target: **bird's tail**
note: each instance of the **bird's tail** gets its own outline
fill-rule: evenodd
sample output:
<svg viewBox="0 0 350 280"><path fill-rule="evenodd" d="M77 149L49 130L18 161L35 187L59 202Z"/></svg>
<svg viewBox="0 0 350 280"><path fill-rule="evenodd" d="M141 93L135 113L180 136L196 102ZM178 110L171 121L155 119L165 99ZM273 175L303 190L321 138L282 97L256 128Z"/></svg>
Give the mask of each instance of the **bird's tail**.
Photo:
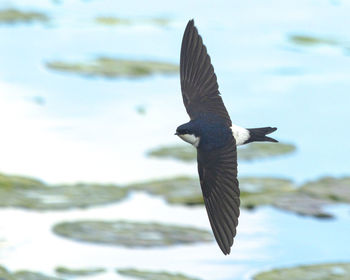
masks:
<svg viewBox="0 0 350 280"><path fill-rule="evenodd" d="M267 136L265 136L277 130L277 128L275 127L264 127L262 128L256 128L248 129L250 134L250 137L247 142L263 141L274 142L279 142L275 139Z"/></svg>

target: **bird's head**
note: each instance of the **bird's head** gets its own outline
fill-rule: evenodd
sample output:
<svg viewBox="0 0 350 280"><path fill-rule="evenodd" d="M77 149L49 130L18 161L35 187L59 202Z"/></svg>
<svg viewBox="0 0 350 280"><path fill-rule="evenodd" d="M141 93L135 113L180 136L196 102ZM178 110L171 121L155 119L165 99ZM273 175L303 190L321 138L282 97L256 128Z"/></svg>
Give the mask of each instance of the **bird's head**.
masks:
<svg viewBox="0 0 350 280"><path fill-rule="evenodd" d="M195 146L196 147L198 147L200 138L198 135L196 135L194 128L191 122L189 122L178 127L176 131L175 135L179 136L181 139Z"/></svg>

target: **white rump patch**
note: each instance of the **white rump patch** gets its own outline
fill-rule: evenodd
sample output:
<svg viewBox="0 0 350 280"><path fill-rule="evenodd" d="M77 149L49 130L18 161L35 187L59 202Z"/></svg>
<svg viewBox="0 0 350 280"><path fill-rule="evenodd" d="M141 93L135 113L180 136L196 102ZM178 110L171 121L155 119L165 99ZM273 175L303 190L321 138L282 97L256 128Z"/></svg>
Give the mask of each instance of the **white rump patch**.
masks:
<svg viewBox="0 0 350 280"><path fill-rule="evenodd" d="M196 137L195 135L191 134L184 134L182 135L178 135L180 138L186 142L187 142L191 144L197 148L199 144L200 140L200 137Z"/></svg>
<svg viewBox="0 0 350 280"><path fill-rule="evenodd" d="M250 135L249 130L246 129L242 127L232 124L232 125L231 129L234 137L236 141L236 146L241 145L250 138Z"/></svg>

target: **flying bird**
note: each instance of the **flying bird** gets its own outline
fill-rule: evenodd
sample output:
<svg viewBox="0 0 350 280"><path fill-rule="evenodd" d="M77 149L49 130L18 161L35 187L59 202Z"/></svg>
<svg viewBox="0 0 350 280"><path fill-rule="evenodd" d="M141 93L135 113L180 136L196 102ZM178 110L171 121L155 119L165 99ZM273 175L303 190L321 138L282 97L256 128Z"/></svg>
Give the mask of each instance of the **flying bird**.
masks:
<svg viewBox="0 0 350 280"><path fill-rule="evenodd" d="M239 183L237 179L237 150L236 146L258 141L279 142L267 136L278 128L273 127L253 128L244 128L232 123L218 89L217 79L209 56L193 20L189 20L185 30L182 41L180 60L180 77L183 102L191 121L177 127L175 135L196 147L199 178L205 205L213 233L220 248L225 255L229 254L236 234L236 228L238 224L240 197Z"/></svg>

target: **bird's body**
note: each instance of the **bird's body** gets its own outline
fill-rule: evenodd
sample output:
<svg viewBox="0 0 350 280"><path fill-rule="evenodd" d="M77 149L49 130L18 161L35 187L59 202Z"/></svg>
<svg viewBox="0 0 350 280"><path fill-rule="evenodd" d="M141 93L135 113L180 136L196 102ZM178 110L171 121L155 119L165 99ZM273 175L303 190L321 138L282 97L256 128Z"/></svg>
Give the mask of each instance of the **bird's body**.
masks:
<svg viewBox="0 0 350 280"><path fill-rule="evenodd" d="M277 129L270 127L248 129L232 124L219 92L215 73L205 46L192 19L187 25L182 42L180 64L180 75L183 100L186 110L190 117L190 121L178 127L175 134L185 141L191 144L197 148L197 154L198 170L202 192L209 219L216 241L224 254L229 254L235 236L238 223L240 199L239 184L237 178L237 151L236 146L256 141L263 141L278 142L274 139L265 136Z"/></svg>
<svg viewBox="0 0 350 280"><path fill-rule="evenodd" d="M192 140L194 136L194 142L186 141L193 145L197 148L208 150L219 148L225 144L228 140L228 136L232 135L232 131L226 126L224 121L219 117L210 114L206 114L199 117L179 127L180 131L183 128L189 129L193 134L187 134L179 135L181 139L185 135L187 139Z"/></svg>
<svg viewBox="0 0 350 280"><path fill-rule="evenodd" d="M246 143L250 138L250 133L248 129L239 126L237 125L233 124L230 128L231 132L234 137L236 141L236 146L242 145ZM200 141L201 137L199 136L203 134L199 134L196 136L193 134L185 134L181 135L178 135L180 138L187 142L191 144L195 147L198 148ZM220 122L219 122L215 125L214 126L214 130L211 130L207 125L205 129L209 130L209 133L214 134L215 129L216 129L221 126ZM221 141L220 137L216 136L216 141ZM222 128L227 128L224 124ZM201 122L206 123L206 120Z"/></svg>

